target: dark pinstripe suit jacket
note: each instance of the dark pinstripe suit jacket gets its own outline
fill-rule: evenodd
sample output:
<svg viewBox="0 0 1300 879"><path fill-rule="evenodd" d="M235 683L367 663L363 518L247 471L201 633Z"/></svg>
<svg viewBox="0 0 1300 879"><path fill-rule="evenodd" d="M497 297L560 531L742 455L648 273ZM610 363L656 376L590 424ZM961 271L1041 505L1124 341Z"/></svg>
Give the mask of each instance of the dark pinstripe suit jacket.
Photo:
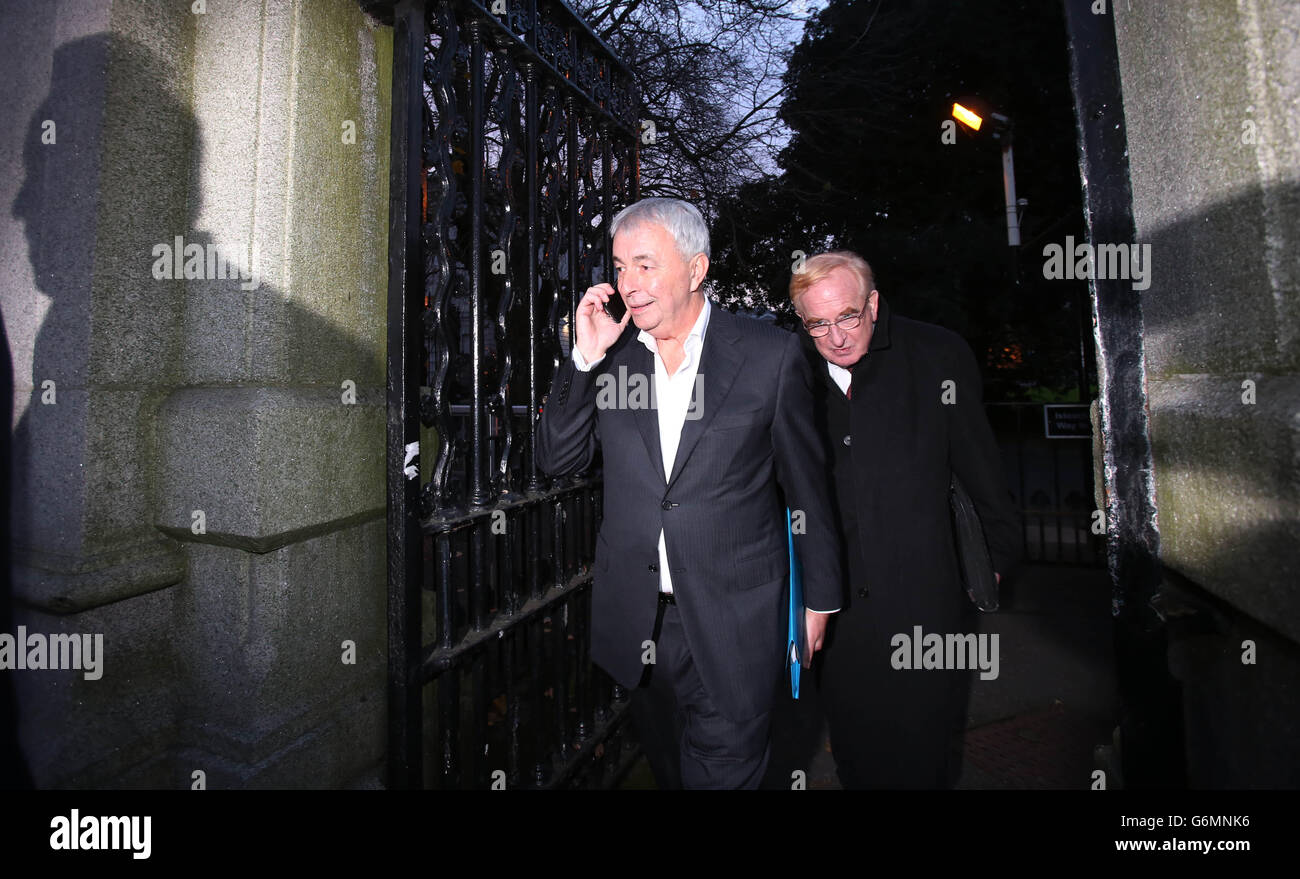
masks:
<svg viewBox="0 0 1300 879"><path fill-rule="evenodd" d="M769 711L785 655L788 598L785 506L804 512L805 533L794 536L803 567L806 606L831 611L843 601L838 542L830 505L830 469L814 425L811 370L796 336L765 322L729 313L714 305L705 335L699 370L700 418L686 421L671 474L664 474L656 410L597 407L598 376L641 375L653 381L654 361L632 322L597 367L583 374L567 358L558 369L538 428L537 466L553 475L577 473L593 465L598 447L603 457L604 509L594 562L592 658L624 686L635 687L642 673L642 642L651 637L657 606L659 533L663 528L674 590L689 647L708 695L723 714L739 721Z"/></svg>

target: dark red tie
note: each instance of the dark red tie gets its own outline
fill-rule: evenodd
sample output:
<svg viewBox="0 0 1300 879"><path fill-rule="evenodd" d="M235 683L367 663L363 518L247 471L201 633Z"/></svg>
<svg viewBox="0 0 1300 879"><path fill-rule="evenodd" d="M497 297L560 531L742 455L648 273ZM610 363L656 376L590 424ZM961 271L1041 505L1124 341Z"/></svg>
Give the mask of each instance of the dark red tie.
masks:
<svg viewBox="0 0 1300 879"><path fill-rule="evenodd" d="M851 384L845 391L846 395L846 399L851 400L852 392L852 388Z"/></svg>

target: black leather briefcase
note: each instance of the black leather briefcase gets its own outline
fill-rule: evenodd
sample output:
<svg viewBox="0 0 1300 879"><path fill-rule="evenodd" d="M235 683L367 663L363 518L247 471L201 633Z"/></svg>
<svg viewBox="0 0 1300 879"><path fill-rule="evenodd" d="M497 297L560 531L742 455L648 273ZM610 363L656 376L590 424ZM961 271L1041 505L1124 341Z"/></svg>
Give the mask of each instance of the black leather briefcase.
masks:
<svg viewBox="0 0 1300 879"><path fill-rule="evenodd" d="M959 570L965 588L972 602L982 611L991 612L999 609L998 584L984 531L975 505L954 473L950 485L950 500L954 538Z"/></svg>

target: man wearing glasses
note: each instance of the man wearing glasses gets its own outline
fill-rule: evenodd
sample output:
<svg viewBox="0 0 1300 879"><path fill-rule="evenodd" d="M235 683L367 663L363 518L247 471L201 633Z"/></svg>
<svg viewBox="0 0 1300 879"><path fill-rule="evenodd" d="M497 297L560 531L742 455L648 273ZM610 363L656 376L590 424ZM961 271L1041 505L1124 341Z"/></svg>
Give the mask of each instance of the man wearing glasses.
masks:
<svg viewBox="0 0 1300 879"><path fill-rule="evenodd" d="M970 680L969 669L916 667L899 651L918 636L975 634L978 619L960 581L949 509L949 483L954 472L976 504L999 577L1019 560L1019 531L994 438L983 411L981 378L971 349L960 337L943 328L893 315L875 286L870 266L857 253L831 252L809 258L791 280L789 294L801 321L805 351L819 379L814 384L817 426L829 448L847 580L845 605L833 620L822 662L820 689L840 781L847 788L947 788L957 780Z"/></svg>

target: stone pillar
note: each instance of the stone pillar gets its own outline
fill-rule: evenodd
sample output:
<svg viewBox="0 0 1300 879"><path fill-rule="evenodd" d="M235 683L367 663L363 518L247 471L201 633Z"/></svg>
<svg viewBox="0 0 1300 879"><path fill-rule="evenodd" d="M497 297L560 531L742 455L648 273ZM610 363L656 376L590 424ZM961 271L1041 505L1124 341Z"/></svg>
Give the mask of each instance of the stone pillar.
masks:
<svg viewBox="0 0 1300 879"><path fill-rule="evenodd" d="M1189 783L1197 787L1300 787L1300 756L1293 745L1300 728L1300 593L1300 268L1300 5L1282 0L1205 0L1193 3L1121 3L1114 3L1138 241L1151 244L1151 286L1143 295L1147 383L1156 474L1158 517L1171 637L1171 669L1184 683Z"/></svg>
<svg viewBox="0 0 1300 879"><path fill-rule="evenodd" d="M24 0L0 11L5 77L16 82L17 122L4 132L8 215L1 222L3 311L15 376L12 501L14 622L32 632L103 633L103 677L53 670L16 671L20 740L37 786L190 786L199 770L208 786L343 786L377 774L384 742L384 333L391 32L368 19L353 0L289 3L88 2L71 6ZM42 143L46 118L54 122L52 142Z"/></svg>

